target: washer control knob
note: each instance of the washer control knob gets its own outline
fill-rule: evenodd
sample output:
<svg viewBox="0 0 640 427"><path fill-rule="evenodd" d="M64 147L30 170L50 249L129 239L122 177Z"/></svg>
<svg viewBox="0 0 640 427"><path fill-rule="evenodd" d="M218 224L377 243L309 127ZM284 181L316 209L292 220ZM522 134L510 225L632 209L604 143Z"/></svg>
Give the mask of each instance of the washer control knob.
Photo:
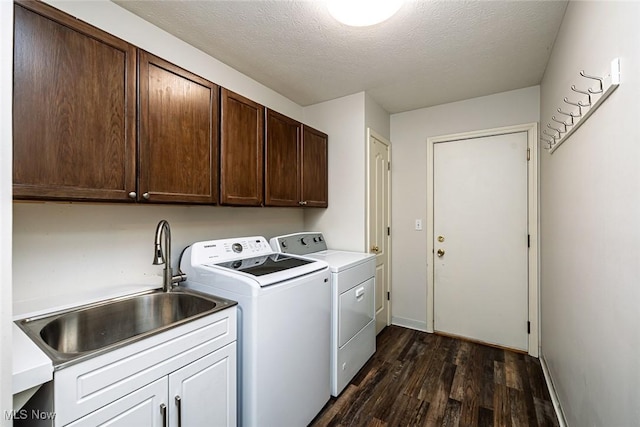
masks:
<svg viewBox="0 0 640 427"><path fill-rule="evenodd" d="M234 243L232 246L232 250L237 253L241 253L243 249L242 245L239 243Z"/></svg>
<svg viewBox="0 0 640 427"><path fill-rule="evenodd" d="M314 243L318 243L318 238L316 237L313 238Z"/></svg>
<svg viewBox="0 0 640 427"><path fill-rule="evenodd" d="M301 241L302 245L306 245L304 246L308 245L308 244L305 237L304 237L300 239L302 240Z"/></svg>
<svg viewBox="0 0 640 427"><path fill-rule="evenodd" d="M288 247L287 246L287 243L284 241L281 242L281 247L284 248Z"/></svg>

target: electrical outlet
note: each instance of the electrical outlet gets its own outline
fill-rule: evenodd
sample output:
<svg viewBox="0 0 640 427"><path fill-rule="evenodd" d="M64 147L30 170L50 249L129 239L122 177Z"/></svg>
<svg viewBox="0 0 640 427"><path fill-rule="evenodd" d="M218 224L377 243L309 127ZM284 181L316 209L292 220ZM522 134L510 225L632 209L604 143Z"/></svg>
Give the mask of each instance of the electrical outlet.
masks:
<svg viewBox="0 0 640 427"><path fill-rule="evenodd" d="M416 219L415 222L415 230L417 231L421 231L423 229L422 226L422 220L420 219Z"/></svg>

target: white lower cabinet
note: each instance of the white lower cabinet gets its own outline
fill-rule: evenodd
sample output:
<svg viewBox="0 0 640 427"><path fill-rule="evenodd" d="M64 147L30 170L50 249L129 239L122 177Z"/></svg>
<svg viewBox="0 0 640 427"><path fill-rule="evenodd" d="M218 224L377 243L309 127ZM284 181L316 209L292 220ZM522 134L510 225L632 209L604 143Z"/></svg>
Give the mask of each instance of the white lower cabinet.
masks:
<svg viewBox="0 0 640 427"><path fill-rule="evenodd" d="M198 427L203 426L218 427L237 426L237 312L234 306L116 350L54 372L53 391L53 409L57 413L52 427L71 426L109 426Z"/></svg>
<svg viewBox="0 0 640 427"><path fill-rule="evenodd" d="M170 426L175 427L204 426L236 426L236 343L231 343L225 347L169 375L169 386Z"/></svg>
<svg viewBox="0 0 640 427"><path fill-rule="evenodd" d="M167 393L168 383L168 378L164 377L102 408L91 413L68 425L74 427L93 427L97 426L122 427L140 426L159 427L163 427L164 422L163 415L159 409L164 406L166 411L168 397Z"/></svg>
<svg viewBox="0 0 640 427"><path fill-rule="evenodd" d="M124 397L69 424L70 427L93 427L97 426L120 427L143 426L156 427L209 426L213 427L236 426L236 343L234 342L166 376L131 393Z"/></svg>

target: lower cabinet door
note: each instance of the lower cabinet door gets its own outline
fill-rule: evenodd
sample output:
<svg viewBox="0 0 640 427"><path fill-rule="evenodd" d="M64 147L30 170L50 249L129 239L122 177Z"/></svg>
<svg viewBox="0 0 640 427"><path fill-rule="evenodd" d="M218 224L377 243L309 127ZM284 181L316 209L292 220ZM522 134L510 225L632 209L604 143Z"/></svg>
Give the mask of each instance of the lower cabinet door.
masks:
<svg viewBox="0 0 640 427"><path fill-rule="evenodd" d="M236 426L237 422L237 403L236 392L237 388L236 365L236 343L233 342L169 375L169 386L170 418L172 426L207 426L211 427Z"/></svg>
<svg viewBox="0 0 640 427"><path fill-rule="evenodd" d="M168 410L167 397L168 378L164 377L139 389L67 425L77 427L92 427L99 426L120 427L143 426L162 427L167 425L169 414Z"/></svg>

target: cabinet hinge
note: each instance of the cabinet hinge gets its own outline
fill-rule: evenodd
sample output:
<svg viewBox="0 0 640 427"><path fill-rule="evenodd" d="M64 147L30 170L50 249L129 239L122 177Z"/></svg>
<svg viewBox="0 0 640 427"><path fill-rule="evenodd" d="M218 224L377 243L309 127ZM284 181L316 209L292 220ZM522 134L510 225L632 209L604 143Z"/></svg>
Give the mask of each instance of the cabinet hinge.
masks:
<svg viewBox="0 0 640 427"><path fill-rule="evenodd" d="M390 236L390 227L387 227L387 235Z"/></svg>
<svg viewBox="0 0 640 427"><path fill-rule="evenodd" d="M530 236L528 233L527 238L527 247L530 248Z"/></svg>
<svg viewBox="0 0 640 427"><path fill-rule="evenodd" d="M388 161L388 169L390 172L390 161Z"/></svg>
<svg viewBox="0 0 640 427"><path fill-rule="evenodd" d="M387 300L390 300L390 292L387 292Z"/></svg>
<svg viewBox="0 0 640 427"><path fill-rule="evenodd" d="M527 323L527 333L530 334L531 332L531 324L529 320Z"/></svg>
<svg viewBox="0 0 640 427"><path fill-rule="evenodd" d="M530 161L530 148L527 148L527 161Z"/></svg>

